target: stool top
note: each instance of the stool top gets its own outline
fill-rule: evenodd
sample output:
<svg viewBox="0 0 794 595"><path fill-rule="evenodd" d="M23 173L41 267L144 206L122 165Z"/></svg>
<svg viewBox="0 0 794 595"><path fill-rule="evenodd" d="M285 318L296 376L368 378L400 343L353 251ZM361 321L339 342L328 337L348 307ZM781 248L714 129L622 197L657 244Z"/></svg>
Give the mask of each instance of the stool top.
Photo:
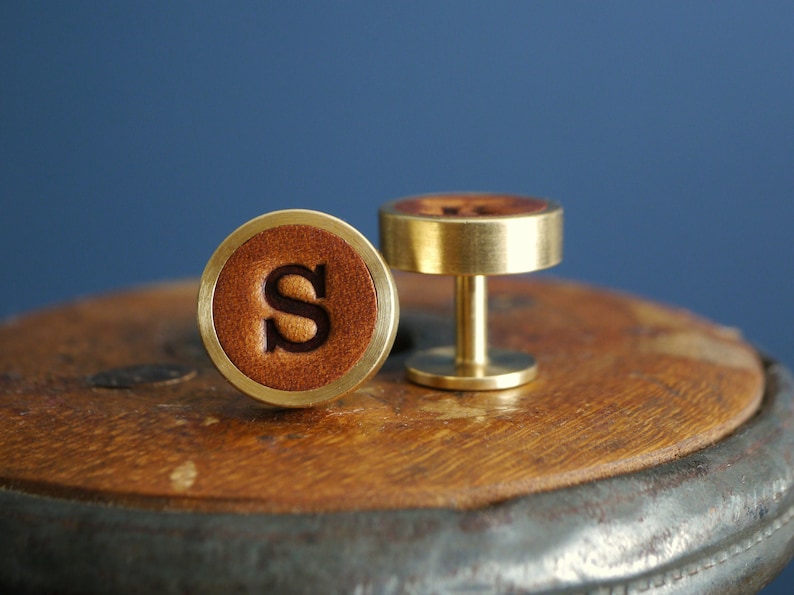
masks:
<svg viewBox="0 0 794 595"><path fill-rule="evenodd" d="M534 353L542 371L535 382L507 391L460 393L423 388L403 380L403 360L412 349L445 343L451 336L452 284L446 279L406 275L397 277L403 313L395 349L380 372L356 392L328 405L302 410L270 409L238 392L214 369L201 343L195 323L196 282L170 284L92 298L7 321L0 328L0 486L29 492L154 509L269 513L418 508L471 508L651 467L694 452L730 434L757 411L764 388L763 370L754 351L733 331L683 311L574 283L520 278L494 279L491 284L490 344Z"/></svg>

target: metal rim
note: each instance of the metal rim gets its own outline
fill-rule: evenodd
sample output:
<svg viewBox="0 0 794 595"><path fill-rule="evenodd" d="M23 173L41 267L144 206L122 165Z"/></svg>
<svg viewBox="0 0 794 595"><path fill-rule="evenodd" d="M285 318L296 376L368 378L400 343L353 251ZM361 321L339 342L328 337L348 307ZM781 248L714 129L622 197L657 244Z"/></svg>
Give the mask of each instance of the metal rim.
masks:
<svg viewBox="0 0 794 595"><path fill-rule="evenodd" d="M384 204L379 211L381 249L386 260L393 268L427 274L462 275L496 275L522 273L548 268L561 262L563 238L563 209L558 203L542 199L547 205L541 210L529 210L525 213L464 217L407 213L399 207L406 202L421 199L441 201L460 197L486 201L495 197L512 196L487 193L441 193L400 199ZM539 200L515 196L516 199Z"/></svg>

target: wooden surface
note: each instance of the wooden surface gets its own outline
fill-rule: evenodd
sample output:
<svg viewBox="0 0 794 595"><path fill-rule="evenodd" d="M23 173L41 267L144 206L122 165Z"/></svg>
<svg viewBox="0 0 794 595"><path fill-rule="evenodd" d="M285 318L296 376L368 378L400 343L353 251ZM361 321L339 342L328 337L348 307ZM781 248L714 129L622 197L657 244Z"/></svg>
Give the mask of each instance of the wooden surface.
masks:
<svg viewBox="0 0 794 595"><path fill-rule="evenodd" d="M729 434L757 410L763 391L763 371L753 350L732 330L705 321L689 313L572 283L511 278L491 280L491 344L531 352L539 360L539 379L523 387L499 392L457 393L421 388L403 380L402 365L411 349L451 342L452 288L450 279L408 275L398 278L403 315L394 353L379 374L358 392L326 406L304 410L272 410L234 390L212 367L199 339L195 321L196 283L184 282L90 299L6 322L0 329L0 486L35 493L159 509L278 512L304 512L421 507L468 508L648 467L690 453ZM184 380L113 389L92 387L87 378L123 365L180 364L198 372Z"/></svg>

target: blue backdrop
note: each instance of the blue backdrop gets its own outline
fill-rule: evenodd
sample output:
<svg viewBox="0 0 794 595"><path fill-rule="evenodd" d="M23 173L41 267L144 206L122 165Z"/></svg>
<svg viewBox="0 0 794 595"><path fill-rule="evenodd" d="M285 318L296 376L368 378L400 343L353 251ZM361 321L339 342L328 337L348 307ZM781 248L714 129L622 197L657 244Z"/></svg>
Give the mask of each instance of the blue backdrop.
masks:
<svg viewBox="0 0 794 595"><path fill-rule="evenodd" d="M261 212L288 207L314 208L341 216L377 242L376 212L379 203L408 194L447 190L492 190L548 196L566 208L566 260L554 274L629 291L682 306L743 330L748 339L793 365L791 240L794 187L794 4L787 2L741 3L527 2L362 2L240 3L154 2L0 3L0 237L3 284L0 316L123 286L198 275L217 244L238 225ZM791 569L767 593L786 593L794 575Z"/></svg>

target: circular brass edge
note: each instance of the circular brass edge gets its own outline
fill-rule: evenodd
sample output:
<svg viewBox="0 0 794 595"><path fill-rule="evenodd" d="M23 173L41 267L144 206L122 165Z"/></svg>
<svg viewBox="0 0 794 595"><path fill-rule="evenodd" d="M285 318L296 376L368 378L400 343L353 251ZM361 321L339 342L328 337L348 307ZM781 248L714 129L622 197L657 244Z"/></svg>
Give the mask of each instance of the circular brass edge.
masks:
<svg viewBox="0 0 794 595"><path fill-rule="evenodd" d="M431 194L404 198L386 203L379 209L380 245L383 256L390 266L402 270L427 274L460 275L495 275L525 273L552 267L562 261L563 231L563 209L558 203L546 200L547 206L544 210L525 214L465 217L431 216L405 213L395 207L403 201L452 195L458 196L489 197L494 193L475 192L471 193Z"/></svg>
<svg viewBox="0 0 794 595"><path fill-rule="evenodd" d="M424 350L413 355L406 364L406 374L409 380L421 385L442 389L471 391L488 390L501 390L515 387L528 383L537 377L538 366L534 357L526 353L501 349L489 350L488 365L469 369L456 363L454 346L446 346Z"/></svg>
<svg viewBox="0 0 794 595"><path fill-rule="evenodd" d="M209 260L201 277L199 286L197 320L201 336L208 353L215 366L230 383L247 395L269 405L290 408L310 407L333 400L353 391L375 374L388 356L396 336L399 314L399 304L395 281L384 259L371 243L358 230L334 216L312 210L290 209L263 214L241 225L220 244ZM214 292L221 272L230 256L242 245L258 233L285 225L308 225L330 232L347 242L363 259L371 276L376 292L377 313L374 330L369 344L361 357L347 373L337 380L319 388L303 391L288 391L272 388L254 381L238 369L223 350L214 325L213 312Z"/></svg>

